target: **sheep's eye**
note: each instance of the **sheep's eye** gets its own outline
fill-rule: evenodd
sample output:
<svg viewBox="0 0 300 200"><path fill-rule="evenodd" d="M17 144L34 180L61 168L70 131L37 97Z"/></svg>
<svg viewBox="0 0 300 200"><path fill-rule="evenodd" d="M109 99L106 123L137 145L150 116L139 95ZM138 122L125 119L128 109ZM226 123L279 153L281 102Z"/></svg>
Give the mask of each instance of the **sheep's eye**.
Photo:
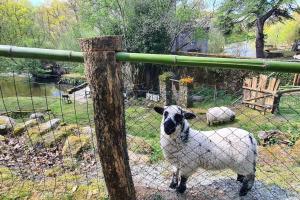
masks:
<svg viewBox="0 0 300 200"><path fill-rule="evenodd" d="M183 118L183 116L179 114L175 114L174 118L176 122L181 122Z"/></svg>
<svg viewBox="0 0 300 200"><path fill-rule="evenodd" d="M164 115L165 119L168 117L169 113L167 112L165 112Z"/></svg>

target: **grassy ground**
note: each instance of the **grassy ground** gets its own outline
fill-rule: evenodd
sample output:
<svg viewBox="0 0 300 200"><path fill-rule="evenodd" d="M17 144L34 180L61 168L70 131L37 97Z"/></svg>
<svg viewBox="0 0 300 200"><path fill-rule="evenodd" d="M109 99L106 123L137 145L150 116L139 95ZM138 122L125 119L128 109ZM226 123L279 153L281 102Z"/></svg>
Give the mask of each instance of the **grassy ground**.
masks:
<svg viewBox="0 0 300 200"><path fill-rule="evenodd" d="M220 92L214 101L207 99L203 102L195 104L191 110L197 114L198 118L190 122L192 127L199 130L213 130L215 129L229 126L242 128L251 132L257 137L257 133L262 130L279 130L290 135L293 143L300 137L299 128L300 130L300 103L299 105L300 96L286 96L282 97L280 107L280 112L275 115L268 113L264 115L260 112L246 107L242 105L231 106L230 104L236 97L224 94ZM19 109L24 110L33 110L33 105L36 110L49 108L55 117L62 118L66 123L71 124L89 125L91 120L93 120L93 111L91 101L87 103L83 104L76 103L68 104L63 103L59 98L48 97L47 99L43 97L19 97L18 101L13 97L3 98L4 102L0 101L0 113L6 110L10 111L14 111ZM126 108L126 120L127 132L132 135L144 138L153 148L152 161L156 161L162 158L159 142L159 131L161 119L161 116L159 115L150 108L137 104ZM218 125L211 127L207 126L204 113L205 113L208 107L224 105L232 107L237 114L236 120L233 123L224 125ZM28 119L28 115L23 116L24 120ZM22 122L22 118L18 118L18 122Z"/></svg>
<svg viewBox="0 0 300 200"><path fill-rule="evenodd" d="M80 104L73 100L71 104L67 104L63 102L60 98L52 97L31 97L33 98L27 97L19 97L18 99L15 97L8 97L3 99L0 103L0 112L21 110L24 111L30 111L22 116L26 120L28 118L30 113L31 113L35 110L37 111L42 110L51 109L51 117L55 117L63 119L65 123L73 124L75 123L83 125L89 124L89 121L93 119L93 109L90 101L84 104ZM18 121L22 122L22 118L19 118Z"/></svg>
<svg viewBox="0 0 300 200"><path fill-rule="evenodd" d="M0 186L0 199L4 200L25 199L31 199L33 200L38 199L43 200L58 199L56 200L62 199L67 200L72 199L76 200L87 199L99 199L103 200L108 199L106 195L107 194L104 182L94 179L89 180L89 183L83 184L79 184L82 178L80 174L75 172L69 172L63 173L58 176L52 177L53 176L44 177L43 180L37 181L25 180L20 177L16 175L8 168L0 166L0 175L1 179Z"/></svg>
<svg viewBox="0 0 300 200"><path fill-rule="evenodd" d="M230 105L237 97L220 93L213 101L210 95L203 102L195 104L194 108L190 109L198 115L197 119L190 121L192 127L199 130L212 130L224 127L240 127L253 133L257 137L258 132L264 130L279 130L290 135L292 143L300 138L300 103L299 105L300 96L295 95L282 97L280 107L280 112L274 115L269 113L264 114L260 112L246 107L242 105ZM91 101L86 104L73 103L71 104L65 104L58 98L49 97L46 99L43 97L20 97L18 102L16 98L9 97L0 102L0 113L6 110L11 111L20 109L25 110L32 110L32 103L35 109L44 109L49 108L56 117L63 118L66 123L72 124L89 125L89 119L93 119L93 114ZM132 135L141 137L152 146L151 162L157 162L163 158L159 142L159 132L161 116L147 106L137 103L126 108L126 119L127 133ZM300 172L300 165L295 162L290 163L285 160L287 156L283 147L273 148L260 150L259 153L263 153L267 159L274 157L274 160L259 161L259 168L257 172L259 180L266 180L266 183L276 184L282 187L288 188L291 184L300 191L297 179L294 174ZM14 189L10 190L5 193L6 199L15 199L19 196L29 194L51 194L51 188L56 180L58 185L55 194L61 199L76 199L75 197L82 193L85 195L92 195L90 191L96 190L93 183L76 188L75 181L68 181L67 187L61 180L62 178L47 177L43 184L31 182L32 181L15 182ZM207 108L220 105L231 106L237 114L236 120L233 123L225 125L218 125L211 127L207 126L205 116L205 112ZM10 183L12 182L8 175L8 168L0 168L0 180ZM0 181L0 187L4 185ZM19 123L23 120L18 118ZM28 115L23 117L28 118Z"/></svg>

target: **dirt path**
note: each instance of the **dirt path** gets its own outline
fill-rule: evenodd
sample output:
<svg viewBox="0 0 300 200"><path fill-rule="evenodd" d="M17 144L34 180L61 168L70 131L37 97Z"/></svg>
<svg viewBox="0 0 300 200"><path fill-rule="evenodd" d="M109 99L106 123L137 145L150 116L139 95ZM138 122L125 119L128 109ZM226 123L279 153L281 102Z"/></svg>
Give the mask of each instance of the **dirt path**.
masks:
<svg viewBox="0 0 300 200"><path fill-rule="evenodd" d="M252 189L247 196L240 198L238 192L242 184L235 180L235 176L232 172L228 171L219 172L215 171L208 171L199 169L189 180L187 184L188 190L183 194L178 194L173 190L168 187L172 177L167 169L171 169L167 165L163 163L152 165L148 165L132 166L132 174L136 186L138 199L143 199L182 200L180 199L189 200L233 200L237 199L250 200L300 200L300 194L296 194L288 190L279 187L275 185L268 185L259 180L256 181Z"/></svg>
<svg viewBox="0 0 300 200"><path fill-rule="evenodd" d="M75 92L71 95L69 96L71 96L71 100L74 100L74 96L75 96L75 100L78 102L84 104L82 103L86 103L89 98L89 94L88 96L86 96L86 92L89 92L90 91L89 87L86 87L82 89Z"/></svg>

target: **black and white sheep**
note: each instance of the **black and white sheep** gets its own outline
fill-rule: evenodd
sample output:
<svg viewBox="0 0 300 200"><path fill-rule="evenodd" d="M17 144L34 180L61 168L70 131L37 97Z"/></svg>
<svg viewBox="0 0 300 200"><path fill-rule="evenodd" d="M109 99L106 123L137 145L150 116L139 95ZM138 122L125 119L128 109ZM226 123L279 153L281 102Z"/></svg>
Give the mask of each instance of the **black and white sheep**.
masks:
<svg viewBox="0 0 300 200"><path fill-rule="evenodd" d="M255 178L255 174L257 151L257 143L253 136L247 131L237 128L227 128L211 131L198 131L191 129L187 120L197 117L192 113L184 111L181 107L173 105L166 107L155 107L154 110L163 116L161 127L160 143L165 159L168 160L173 167L173 177L170 187L177 190L176 191L182 194L186 189L186 184L188 177L192 175L199 167L209 170L219 170L228 168L234 170L238 175L237 180L243 183L239 193L240 196L244 196L252 188ZM180 176L180 184L179 181L179 174Z"/></svg>
<svg viewBox="0 0 300 200"><path fill-rule="evenodd" d="M227 107L221 106L223 107L215 107L208 109L207 114L206 112L207 124L210 125L222 123L234 121L235 117L235 112L234 112L230 109Z"/></svg>

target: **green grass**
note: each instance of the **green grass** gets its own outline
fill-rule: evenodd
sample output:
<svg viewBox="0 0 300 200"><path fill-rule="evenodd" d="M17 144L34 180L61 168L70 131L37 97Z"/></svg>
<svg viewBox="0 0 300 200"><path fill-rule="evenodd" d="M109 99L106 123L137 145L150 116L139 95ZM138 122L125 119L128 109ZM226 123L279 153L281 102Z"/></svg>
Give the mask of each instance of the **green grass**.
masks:
<svg viewBox="0 0 300 200"><path fill-rule="evenodd" d="M15 111L19 110L27 111L40 110L51 109L51 118L55 117L63 119L64 122L71 124L77 123L82 125L89 124L89 119L93 120L93 112L91 102L82 104L77 102L70 104L66 104L59 99L61 98L50 97L44 98L46 97L32 97L32 99L29 97L18 97L18 101L16 97L8 97L3 99L0 103L0 112L11 111ZM18 118L17 121L22 122L22 119L27 120L31 112L22 116L22 118ZM88 105L88 110L86 109ZM15 115L11 117L16 117Z"/></svg>
<svg viewBox="0 0 300 200"><path fill-rule="evenodd" d="M126 109L126 123L127 133L132 135L141 137L152 146L153 150L151 157L151 161L155 162L161 159L162 159L162 152L160 148L160 142L159 144L160 134L160 130L161 116L155 112L151 109L143 107L137 106L133 106Z"/></svg>
<svg viewBox="0 0 300 200"><path fill-rule="evenodd" d="M52 199L85 199L89 197L88 199L106 199L107 195L104 180L98 180L94 178L89 180L89 184L83 184L86 177L81 175L77 172L62 172L58 174L54 177L45 177L41 180L27 180L16 175L11 175L10 169L0 166L0 177L3 176L7 178L1 178L0 187L0 199L6 200L21 199L39 199L43 200Z"/></svg>
<svg viewBox="0 0 300 200"><path fill-rule="evenodd" d="M197 114L198 118L189 122L194 129L201 130L213 130L225 127L239 127L253 133L256 138L259 131L270 130L279 130L290 135L292 143L293 143L300 138L300 132L298 131L300 128L300 103L299 105L300 96L283 96L280 105L280 113L275 115L268 113L264 115L260 112L246 107L242 105L232 106L231 103L237 97L226 94L224 91L218 91L217 95L214 101L211 100L213 94L212 91L204 88L198 94L206 96L205 101L195 104L193 111ZM159 143L160 137L160 130L161 116L159 115L150 108L140 105L142 106L131 106L126 109L126 123L127 133L132 135L141 137L152 146L153 150L151 157L151 161L155 162L163 158ZM83 104L77 103L67 104L61 103L59 98L47 97L47 104L45 97L32 97L32 101L30 97L20 97L19 100L20 108L23 110L32 110L32 102L35 109L46 109L48 105L54 115L59 118L63 118L65 123L72 124L79 124L83 126L89 124L89 119L93 120L93 113L91 101ZM218 125L210 127L206 124L205 111L210 107L222 105L232 107L237 114L236 120L232 124ZM17 110L19 106L15 97L8 97L4 99L5 105L8 110ZM2 100L0 103L0 112L5 111ZM17 121L21 122L22 118L18 118ZM197 108L201 110L201 112L197 112ZM28 116L25 116L24 120L27 120ZM89 109L87 113L87 104Z"/></svg>
<svg viewBox="0 0 300 200"><path fill-rule="evenodd" d="M204 99L202 102L196 102L193 107L198 108L209 109L207 108L218 106L226 105L230 105L234 100L238 98L238 95L233 95L224 90L215 90L214 88L201 85L194 88L192 92L193 95L199 95L205 98Z"/></svg>
<svg viewBox="0 0 300 200"><path fill-rule="evenodd" d="M261 112L244 106L245 105L231 105L239 96L230 94L223 90L219 90L215 93L214 89L209 87L201 86L194 89L193 93L205 97L204 101L194 104L194 108L201 108L203 113L209 108L217 106L226 106L231 108L235 111L237 116L234 123L222 125L216 125L212 127L207 127L205 120L205 115L200 116L200 118L196 121L191 122L196 129L201 130L212 130L225 127L237 127L242 128L248 131L253 133L256 138L259 131L275 130L279 130L290 135L292 143L293 143L300 138L300 132L298 131L300 128L300 95L295 94L282 96L280 103L279 112L275 114L267 113L265 115Z"/></svg>
<svg viewBox="0 0 300 200"><path fill-rule="evenodd" d="M253 133L256 138L258 132L264 130L278 130L287 133L291 136L292 143L300 138L300 96L283 96L280 105L280 112L274 115L270 113L265 114L242 105L231 106L231 102L237 97L220 92L215 101L211 101L210 91L206 91L207 98L202 103L197 103L192 110L198 115L197 119L190 121L191 127L198 130L213 130L225 127L239 127ZM151 159L152 162L157 162L163 159L163 155L160 146L160 125L162 117L151 109L137 103L133 106L127 107L125 116L127 133L136 136L143 138L146 142L150 144L152 148ZM60 104L59 98L47 97L48 106L56 116L60 118L64 117L65 122L72 124L77 122L83 126L88 124L88 117L93 118L92 106L90 101L88 104L90 111L88 115L86 108L87 104L80 104L76 102L75 104ZM32 184L39 186L34 189L38 193L51 194L48 190L43 190L44 186L28 181L20 180L6 168L0 167L0 177L6 182L8 187L15 181L14 190L2 191L0 185L0 197L10 197L5 199L24 198L33 195L32 190ZM232 107L237 114L236 120L232 124L218 125L210 127L206 124L205 113L207 108L222 105ZM81 190L88 193L91 190L96 190L94 186L90 188L87 186L80 186L76 192L72 194L73 183L72 174L71 178L62 177L69 180L70 186L66 189L58 187L56 194L65 198L70 195L70 199L77 197L81 197ZM21 109L28 110L32 109L32 102L36 109L43 109L47 108L45 97L33 97L33 103L29 97L20 97L19 102ZM294 174L288 174L286 170L278 169L281 175L265 181L270 184L276 184L285 187L285 182ZM17 98L9 97L4 99L5 105L8 110L18 110ZM266 175L272 176L276 173L273 169L270 173L264 166L259 166L262 168L258 172L258 176L260 180L264 180ZM53 179L47 176L46 188L53 189ZM5 111L3 102L0 102L0 112ZM292 171L299 172L299 166L292 166ZM282 177L287 177L286 180L282 180ZM297 184L295 181L290 184ZM22 121L19 117L18 121ZM63 183L58 181L58 184Z"/></svg>

